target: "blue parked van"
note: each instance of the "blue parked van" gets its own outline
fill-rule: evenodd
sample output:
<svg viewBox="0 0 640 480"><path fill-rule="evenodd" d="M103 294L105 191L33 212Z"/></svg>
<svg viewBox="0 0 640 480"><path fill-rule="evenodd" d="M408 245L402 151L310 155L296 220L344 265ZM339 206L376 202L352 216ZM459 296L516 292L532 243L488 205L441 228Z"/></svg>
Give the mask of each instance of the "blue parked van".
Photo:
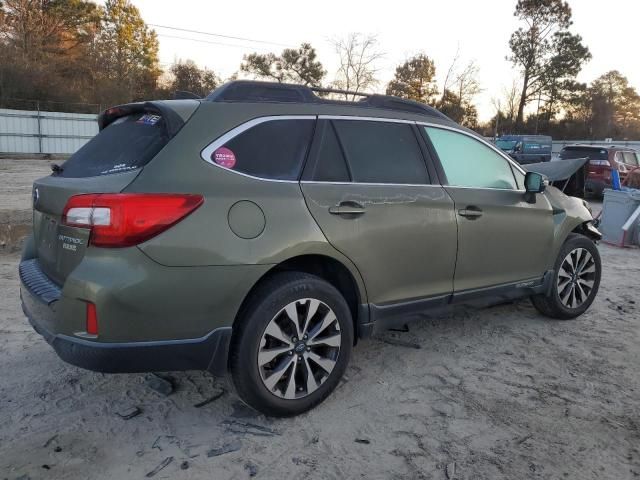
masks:
<svg viewBox="0 0 640 480"><path fill-rule="evenodd" d="M496 139L496 146L507 153L520 164L526 164L550 161L552 153L552 138L549 136L535 135L504 135Z"/></svg>

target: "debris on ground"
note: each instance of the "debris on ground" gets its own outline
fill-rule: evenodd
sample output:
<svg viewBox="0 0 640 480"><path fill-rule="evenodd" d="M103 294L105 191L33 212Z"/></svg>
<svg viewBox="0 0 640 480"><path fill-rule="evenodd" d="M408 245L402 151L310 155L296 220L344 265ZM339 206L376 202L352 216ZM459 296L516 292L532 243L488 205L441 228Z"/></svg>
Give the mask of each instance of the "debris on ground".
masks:
<svg viewBox="0 0 640 480"><path fill-rule="evenodd" d="M168 379L160 376L154 373L145 376L145 381L147 386L151 389L162 395L167 396L174 392L174 386L172 382Z"/></svg>
<svg viewBox="0 0 640 480"><path fill-rule="evenodd" d="M236 420L226 420L222 422L222 425L225 425L228 432L240 434L248 434L258 436L271 436L280 435L280 433L274 430L267 427L247 422Z"/></svg>
<svg viewBox="0 0 640 480"><path fill-rule="evenodd" d="M242 444L239 439L235 439L227 443L226 443L220 447L210 449L207 453L207 457L214 457L237 451L242 448Z"/></svg>
<svg viewBox="0 0 640 480"><path fill-rule="evenodd" d="M151 471L146 474L146 478L150 478L154 476L169 465L174 459L175 458L171 456L166 458L157 466Z"/></svg>
<svg viewBox="0 0 640 480"><path fill-rule="evenodd" d="M124 407L115 413L124 420L128 420L133 418L141 414L143 412L142 411L139 407L135 406L127 406L129 407Z"/></svg>
<svg viewBox="0 0 640 480"><path fill-rule="evenodd" d="M419 344L391 337L377 337L377 339L385 343L392 345L415 349L419 349L423 348Z"/></svg>
<svg viewBox="0 0 640 480"><path fill-rule="evenodd" d="M44 443L43 448L45 448L49 447L50 444L57 439L58 435L59 434L56 434L51 437Z"/></svg>
<svg viewBox="0 0 640 480"><path fill-rule="evenodd" d="M392 328L387 331L402 333L408 333L410 330L408 324L404 324L402 327L396 328Z"/></svg>
<svg viewBox="0 0 640 480"><path fill-rule="evenodd" d="M225 393L225 390L220 390L220 391L216 393L210 397L198 403L194 404L195 409L196 408L200 408L209 404L217 400L222 397Z"/></svg>
<svg viewBox="0 0 640 480"><path fill-rule="evenodd" d="M457 463L454 462L447 464L445 470L446 477L448 480L452 480L455 478L456 472L456 464Z"/></svg>
<svg viewBox="0 0 640 480"><path fill-rule="evenodd" d="M230 415L235 418L258 418L261 414L255 410L240 401L236 401L232 406L233 410Z"/></svg>
<svg viewBox="0 0 640 480"><path fill-rule="evenodd" d="M245 470L248 472L250 477L254 477L258 474L258 469L256 465L249 461L247 461L244 466Z"/></svg>
<svg viewBox="0 0 640 480"><path fill-rule="evenodd" d="M357 438L356 437L355 442L360 444L369 445L371 443L370 440L366 439Z"/></svg>
<svg viewBox="0 0 640 480"><path fill-rule="evenodd" d="M528 434L530 435L527 435L517 441L517 444L520 445L526 442L534 436L532 434Z"/></svg>

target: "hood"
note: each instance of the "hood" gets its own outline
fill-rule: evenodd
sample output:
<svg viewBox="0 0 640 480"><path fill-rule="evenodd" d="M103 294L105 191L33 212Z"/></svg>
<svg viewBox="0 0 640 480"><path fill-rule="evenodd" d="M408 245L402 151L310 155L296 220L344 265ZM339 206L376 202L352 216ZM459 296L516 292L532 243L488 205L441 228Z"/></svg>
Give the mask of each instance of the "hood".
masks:
<svg viewBox="0 0 640 480"><path fill-rule="evenodd" d="M522 165L522 168L528 171L539 173L547 177L550 182L566 180L572 176L590 160L587 158L579 158L575 159L547 162L535 163Z"/></svg>

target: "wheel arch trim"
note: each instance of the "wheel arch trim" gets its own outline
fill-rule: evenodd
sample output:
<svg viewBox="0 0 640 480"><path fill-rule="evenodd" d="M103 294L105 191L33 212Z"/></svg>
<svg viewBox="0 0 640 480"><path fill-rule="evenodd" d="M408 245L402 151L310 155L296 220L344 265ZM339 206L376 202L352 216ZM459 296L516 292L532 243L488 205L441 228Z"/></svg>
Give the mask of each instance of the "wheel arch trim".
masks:
<svg viewBox="0 0 640 480"><path fill-rule="evenodd" d="M369 334L369 307L365 285L359 271L347 258L340 255L330 255L326 253L309 253L292 256L275 264L259 278L255 282L248 291L238 309L234 321L234 325L243 313L246 305L258 287L270 276L280 271L298 271L316 275L333 285L345 298L350 308L354 325L354 341ZM344 279L348 283L341 283Z"/></svg>

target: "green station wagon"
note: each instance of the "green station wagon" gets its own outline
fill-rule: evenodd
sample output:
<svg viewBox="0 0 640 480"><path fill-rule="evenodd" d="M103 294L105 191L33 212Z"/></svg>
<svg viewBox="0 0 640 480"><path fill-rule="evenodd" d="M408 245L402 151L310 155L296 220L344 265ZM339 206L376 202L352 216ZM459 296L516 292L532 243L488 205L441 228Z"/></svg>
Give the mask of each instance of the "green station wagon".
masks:
<svg viewBox="0 0 640 480"><path fill-rule="evenodd" d="M529 296L538 310L549 317L568 319L582 314L593 301L599 287L601 263L594 241L600 238L586 204L548 185L542 174L526 172L501 151L429 106L388 96L370 95L353 102L329 100L302 86L236 80L217 89L206 98L136 103L110 108L99 117L100 133L49 175L33 185L34 230L25 247L19 268L23 308L31 323L65 362L102 372L135 372L204 369L216 375L230 374L237 393L247 404L271 416L298 415L323 401L338 384L357 340L405 322L425 311L461 305L487 305Z"/></svg>

